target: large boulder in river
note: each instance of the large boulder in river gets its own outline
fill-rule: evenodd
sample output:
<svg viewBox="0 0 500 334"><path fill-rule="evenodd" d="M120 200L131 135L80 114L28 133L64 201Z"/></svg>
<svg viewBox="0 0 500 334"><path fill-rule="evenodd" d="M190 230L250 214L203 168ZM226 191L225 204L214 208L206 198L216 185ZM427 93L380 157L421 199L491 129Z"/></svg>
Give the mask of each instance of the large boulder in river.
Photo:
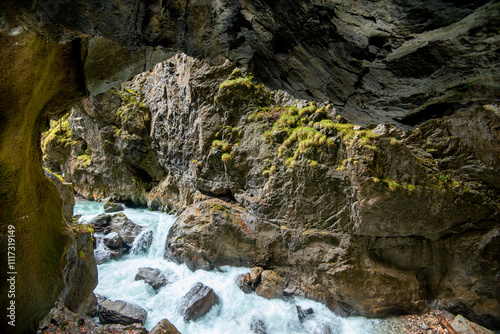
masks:
<svg viewBox="0 0 500 334"><path fill-rule="evenodd" d="M159 269L148 267L141 267L143 268L139 268L139 270L135 277L136 282L137 280L143 280L152 287L156 290L168 284L169 283L167 279L161 272Z"/></svg>
<svg viewBox="0 0 500 334"><path fill-rule="evenodd" d="M162 319L153 327L149 333L150 334L181 334L173 324L168 321L168 319Z"/></svg>
<svg viewBox="0 0 500 334"><path fill-rule="evenodd" d="M142 227L136 224L132 221L122 212L112 215L109 223L112 230L118 233L122 238L125 243L128 247L132 247L134 241L136 237L140 234L143 229Z"/></svg>
<svg viewBox="0 0 500 334"><path fill-rule="evenodd" d="M211 268L208 262L200 253L201 249L218 265L250 266L253 261L256 242L252 232L254 222L253 217L237 206L218 199L212 199L194 204L184 211L170 230L167 241L165 257L180 263L186 263L191 270Z"/></svg>
<svg viewBox="0 0 500 334"><path fill-rule="evenodd" d="M147 311L138 305L120 300L113 301L108 299L99 304L98 309L99 315L99 319L102 324L120 324L127 325L135 323L139 323L144 324L147 317Z"/></svg>
<svg viewBox="0 0 500 334"><path fill-rule="evenodd" d="M109 213L117 212L125 210L122 204L111 202L110 203L109 201L105 203L103 207L104 211L104 212Z"/></svg>
<svg viewBox="0 0 500 334"><path fill-rule="evenodd" d="M276 299L283 298L283 290L284 282L282 277L275 272L270 270L264 270L261 275L261 280L260 284L256 287L256 292L259 296L270 299Z"/></svg>
<svg viewBox="0 0 500 334"><path fill-rule="evenodd" d="M203 316L210 311L213 306L219 303L219 298L213 289L201 283L197 283L183 298L179 307L179 311L183 316L185 321L195 320Z"/></svg>

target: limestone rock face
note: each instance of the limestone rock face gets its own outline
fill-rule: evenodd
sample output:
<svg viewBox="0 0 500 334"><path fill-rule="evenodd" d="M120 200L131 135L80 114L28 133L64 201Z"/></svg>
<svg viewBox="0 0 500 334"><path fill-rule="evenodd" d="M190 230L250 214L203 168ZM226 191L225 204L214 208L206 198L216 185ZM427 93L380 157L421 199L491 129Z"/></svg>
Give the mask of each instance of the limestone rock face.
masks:
<svg viewBox="0 0 500 334"><path fill-rule="evenodd" d="M122 1L120 12L112 2L85 1L61 3L2 0L1 52L2 109L0 221L14 224L25 250L18 253L17 261L27 264L19 268L19 330L32 332L63 289L61 260L72 240L62 218L62 203L55 187L43 178L39 137L45 115L60 115L89 90L96 93L71 112L71 131L63 148L48 144L44 154L70 175L76 191L88 197L128 201L156 208L181 210L214 197L227 201L230 211L254 220L244 220L255 240L254 256L236 262L254 262L275 268L288 282L288 288L320 300L339 312L375 316L422 310L431 301L488 326L499 329L498 280L498 107L489 105L499 95L498 52L499 3L486 1L378 2L367 0L353 2L323 1L165 1L157 5L144 1ZM143 80L98 96L112 84L145 69L167 54L140 47L160 45L206 59L214 66L180 55L150 71L154 79L139 76ZM419 127L407 132L349 126L344 119L363 125L384 122ZM298 97L330 102L334 107L296 105L298 110L289 109ZM272 88L282 88L289 93L270 94L246 76L245 68ZM215 217L215 224L229 220L202 207L201 217ZM193 247L215 256L203 237ZM235 66L242 67L242 73L225 82ZM32 32L18 34L19 18ZM232 240L241 240L240 230L224 229L233 233ZM115 61L106 73L107 57ZM179 228L172 237L187 235ZM92 40L97 34L107 40Z"/></svg>
<svg viewBox="0 0 500 334"><path fill-rule="evenodd" d="M495 51L500 38L494 29L499 23L499 4L486 1L464 2L438 1L416 4L404 1L379 3L367 0L353 2L292 0L267 2L258 0L244 1L229 0L223 3L213 0L201 2L177 1L152 5L146 1L123 1L118 13L113 5L84 1L80 4L55 5L49 9L42 3L23 5L11 0L13 17L17 12L31 28L53 40L70 39L76 36L99 36L88 41L87 85L93 92L104 92L111 82L122 81L135 73L148 70L155 60L168 57L168 52L149 47L138 49L144 45L170 48L215 62L224 57L241 66L251 67L256 76L273 88L286 89L296 97L331 101L342 108L352 122L360 123L393 122L414 113L427 119L436 113L453 112L468 100L484 100L498 95L498 69L492 65L499 61ZM442 111L434 109L442 104L446 104Z"/></svg>
<svg viewBox="0 0 500 334"><path fill-rule="evenodd" d="M63 215L66 222L71 223L73 216L73 210L75 203L75 201L72 184L66 182L62 182L57 176L50 172L44 170L45 176L56 186L60 193L61 197L63 201Z"/></svg>
<svg viewBox="0 0 500 334"><path fill-rule="evenodd" d="M99 304L99 319L102 324L118 324L127 325L137 323L139 323L143 325L147 317L147 311L141 307L137 305L119 300L113 301L108 299Z"/></svg>
<svg viewBox="0 0 500 334"><path fill-rule="evenodd" d="M47 43L45 39L27 31L14 35L5 30L3 24L0 33L0 74L1 78L0 89L4 97L0 102L1 117L0 146L0 202L1 240L0 245L5 252L8 246L8 226L15 228L16 258L16 332L35 332L39 322L53 306L64 287L63 273L66 262L65 254L73 241L70 228L66 224L63 215L63 204L59 191L44 175L42 167L42 156L40 148L40 133L45 130L46 115L59 115L85 94L84 77L81 70L80 45L77 41L65 44ZM8 286L4 279L0 286L0 304L9 305ZM13 329L3 320L0 324L0 332L8 332Z"/></svg>
<svg viewBox="0 0 500 334"><path fill-rule="evenodd" d="M206 286L201 283L197 283L183 298L179 307L179 312L184 316L184 320L187 321L195 320L203 316L210 311L213 306L219 303L219 299L216 293L210 287Z"/></svg>
<svg viewBox="0 0 500 334"><path fill-rule="evenodd" d="M64 273L65 286L60 296L64 304L70 311L81 314L94 315L97 305L97 301L93 292L98 282L96 262L91 234L87 232L79 232L68 249L67 254L67 265L65 266Z"/></svg>

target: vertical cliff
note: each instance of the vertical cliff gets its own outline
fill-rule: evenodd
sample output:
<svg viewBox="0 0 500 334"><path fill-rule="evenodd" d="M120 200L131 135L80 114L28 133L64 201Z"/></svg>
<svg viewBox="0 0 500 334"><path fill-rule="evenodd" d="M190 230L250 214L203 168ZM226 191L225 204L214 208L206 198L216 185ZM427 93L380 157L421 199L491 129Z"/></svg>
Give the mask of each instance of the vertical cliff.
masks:
<svg viewBox="0 0 500 334"><path fill-rule="evenodd" d="M45 315L52 306L64 286L63 277L63 270L66 264L65 252L72 239L70 230L63 219L62 202L57 188L44 177L41 161L40 134L47 116L51 114L55 115L83 96L84 89L79 42L65 44L47 43L41 38L31 33L12 35L1 33L0 38L1 49L0 54L0 90L2 97L0 104L0 117L2 125L0 136L0 216L1 228L1 292L2 308L6 309L10 302L14 299L16 308L16 332L30 332ZM7 271L7 230L11 224L15 229L15 269ZM8 298L7 272L15 271L15 298ZM2 331L12 330L2 319Z"/></svg>

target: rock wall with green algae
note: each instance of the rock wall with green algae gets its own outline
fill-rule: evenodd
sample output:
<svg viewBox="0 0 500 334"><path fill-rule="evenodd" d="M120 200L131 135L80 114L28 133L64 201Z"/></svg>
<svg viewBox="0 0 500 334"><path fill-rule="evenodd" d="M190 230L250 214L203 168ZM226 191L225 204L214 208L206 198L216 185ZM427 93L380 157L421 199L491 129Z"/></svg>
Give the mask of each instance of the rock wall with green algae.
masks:
<svg viewBox="0 0 500 334"><path fill-rule="evenodd" d="M477 105L448 117L429 121L407 132L385 124L365 128L348 123L332 107L296 100L281 92L270 91L226 62L214 67L202 61L180 54L139 75L123 86L141 93L141 101L151 114L150 144L158 166L166 171L166 176L149 193L148 203L151 208L184 211L171 231L166 249L166 256L194 268L209 268L209 264L186 242L203 251L221 264L248 265L254 263L273 268L285 277L288 290L323 302L339 313L384 316L400 313L421 312L432 304L462 313L482 323L498 327L497 261L492 252L498 242L498 190L496 174L498 163L495 154L500 146L498 107ZM110 126L99 116L118 114L120 106L109 103L109 96L90 97L99 113L91 107L71 127L87 124L82 134L99 159L96 168L113 168L107 173L117 173L124 163L114 164L101 147L94 126L103 130ZM90 177L83 179L79 173L74 181L90 179L85 185L119 198L123 184L103 183L91 177L92 170L81 170Z"/></svg>
<svg viewBox="0 0 500 334"><path fill-rule="evenodd" d="M41 164L40 133L46 121L45 115L58 113L83 96L84 90L79 41L63 44L49 43L33 34L25 33L13 36L1 33L0 40L0 121L2 128L0 135L0 209L1 258L0 297L3 311L7 308L11 300L15 300L16 310L15 328L7 324L4 311L0 322L2 332L30 333L36 329L39 322L53 306L64 286L63 277L63 270L66 264L66 251L73 239L71 231L64 221L62 210L62 201L56 187L44 177ZM7 294L9 287L6 280L7 264L7 230L9 225L15 226L15 272L16 284L15 299L8 299Z"/></svg>

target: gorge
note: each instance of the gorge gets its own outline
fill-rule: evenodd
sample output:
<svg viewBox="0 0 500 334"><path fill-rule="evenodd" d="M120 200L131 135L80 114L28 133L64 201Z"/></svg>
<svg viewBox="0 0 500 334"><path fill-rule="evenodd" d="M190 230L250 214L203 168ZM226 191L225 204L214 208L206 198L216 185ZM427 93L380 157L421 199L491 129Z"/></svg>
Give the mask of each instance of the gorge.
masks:
<svg viewBox="0 0 500 334"><path fill-rule="evenodd" d="M87 300L97 281L76 288L74 277L84 277L92 271L92 251L84 259L72 261L83 245L89 245L89 232L72 230L66 223L60 191L44 176L42 164L54 172L63 171L77 193L91 200L107 199L178 214L165 246L165 256L194 270L211 268L201 251L221 265L246 266L257 265L275 270L284 278L287 291L322 303L337 314L375 317L424 312L431 308L447 309L493 329L500 329L499 222L499 84L498 51L499 3L495 1L435 1L417 4L407 1L234 1L230 0L150 1L20 1L5 1L0 5L1 53L0 213L2 253L7 249L9 225L16 228L16 331L31 333L60 297L71 311L85 313L92 301ZM0 260L2 305L8 305L7 255ZM13 330L3 321L2 333Z"/></svg>

